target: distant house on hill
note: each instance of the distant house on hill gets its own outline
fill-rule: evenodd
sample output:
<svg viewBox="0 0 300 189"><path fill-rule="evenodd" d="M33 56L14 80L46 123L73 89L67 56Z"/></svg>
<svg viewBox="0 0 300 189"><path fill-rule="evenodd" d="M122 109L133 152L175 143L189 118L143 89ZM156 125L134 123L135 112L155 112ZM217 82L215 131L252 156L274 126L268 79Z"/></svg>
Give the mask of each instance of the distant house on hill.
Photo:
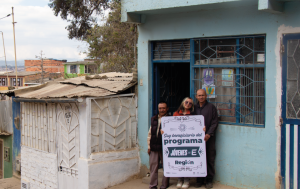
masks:
<svg viewBox="0 0 300 189"><path fill-rule="evenodd" d="M76 77L78 76L88 74L86 75L93 74L97 73L98 69L96 63L95 65L94 60L90 59L85 59L84 61L68 62L63 63L64 67L65 78L71 78Z"/></svg>
<svg viewBox="0 0 300 189"><path fill-rule="evenodd" d="M0 73L0 90L8 90L10 86L11 87L15 87L17 86L21 87L25 86L25 82L36 78L40 78L41 77L41 73L36 71L24 71L22 72L18 72L17 75L17 81L16 78L16 72L6 73L4 72Z"/></svg>
<svg viewBox="0 0 300 189"><path fill-rule="evenodd" d="M64 71L64 67L63 63L68 61L66 60L59 60L50 58L48 59L44 59L43 62L43 71L51 73L55 73L59 72L63 73ZM28 71L41 71L41 60L25 60L25 70Z"/></svg>

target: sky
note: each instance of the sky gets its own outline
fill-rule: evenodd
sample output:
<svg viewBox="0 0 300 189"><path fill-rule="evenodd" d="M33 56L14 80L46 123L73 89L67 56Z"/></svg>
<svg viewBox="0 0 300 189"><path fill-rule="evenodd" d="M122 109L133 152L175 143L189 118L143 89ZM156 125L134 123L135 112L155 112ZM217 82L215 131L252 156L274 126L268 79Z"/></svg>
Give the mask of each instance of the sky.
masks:
<svg viewBox="0 0 300 189"><path fill-rule="evenodd" d="M36 55L40 56L41 51L43 51L43 57L58 59L65 59L68 61L75 61L82 60L87 56L81 52L87 49L86 43L75 40L70 40L68 37L68 31L64 28L69 24L60 18L60 16L56 17L53 13L52 9L48 6L49 0L0 0L0 18L12 13L12 7L14 7L15 22L17 22L15 25L16 50L18 65L24 64L24 60L32 59L36 60ZM14 46L13 33L12 16L0 20L0 31L3 31L5 46L6 58L10 65L14 60ZM0 66L4 65L4 54L1 33L0 34Z"/></svg>

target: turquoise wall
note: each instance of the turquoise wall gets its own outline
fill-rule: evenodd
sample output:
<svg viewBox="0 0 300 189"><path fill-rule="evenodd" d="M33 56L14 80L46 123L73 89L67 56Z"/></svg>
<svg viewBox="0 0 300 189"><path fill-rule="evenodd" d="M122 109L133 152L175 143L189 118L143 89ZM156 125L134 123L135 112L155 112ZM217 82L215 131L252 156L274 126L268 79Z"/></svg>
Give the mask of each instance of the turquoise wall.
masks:
<svg viewBox="0 0 300 189"><path fill-rule="evenodd" d="M265 87L266 95L266 119L265 128L259 128L228 125L219 125L217 132L217 148L216 171L215 180L219 181L223 184L226 184L242 188L275 188L279 181L279 171L280 151L279 147L280 141L280 130L278 126L279 109L281 105L280 100L280 92L275 89L281 86L280 82L276 84L276 78L281 76L280 57L278 57L279 49L274 49L278 41L277 33L280 26L300 27L300 11L299 12L300 2L285 2L284 13L274 14L258 10L258 5L226 8L227 9L208 10L180 13L155 15L147 14L144 23L138 26L139 33L138 46L138 80L143 79L143 86L138 86L138 113L139 117L138 122L138 134L140 149L141 164L149 167L149 157L147 153L147 135L152 109L152 71L150 59L150 42L153 40L163 40L184 39L204 37L244 35L255 34L266 34L266 67L265 71L266 77Z"/></svg>

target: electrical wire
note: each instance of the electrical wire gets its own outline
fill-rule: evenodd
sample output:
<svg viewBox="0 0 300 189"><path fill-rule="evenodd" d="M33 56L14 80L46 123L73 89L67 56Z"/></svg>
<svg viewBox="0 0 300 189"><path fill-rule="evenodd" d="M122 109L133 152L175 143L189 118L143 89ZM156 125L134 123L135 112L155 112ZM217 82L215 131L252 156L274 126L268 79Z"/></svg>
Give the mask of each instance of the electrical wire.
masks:
<svg viewBox="0 0 300 189"><path fill-rule="evenodd" d="M0 18L0 20L5 18L11 16L11 14L8 14L7 16Z"/></svg>

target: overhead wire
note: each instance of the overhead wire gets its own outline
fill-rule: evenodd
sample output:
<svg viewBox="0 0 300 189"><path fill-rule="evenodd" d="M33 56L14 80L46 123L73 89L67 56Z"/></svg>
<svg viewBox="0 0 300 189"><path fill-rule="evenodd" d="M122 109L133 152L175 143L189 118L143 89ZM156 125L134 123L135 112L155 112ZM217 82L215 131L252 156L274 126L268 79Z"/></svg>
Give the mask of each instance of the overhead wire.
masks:
<svg viewBox="0 0 300 189"><path fill-rule="evenodd" d="M9 14L4 17L0 18L0 20L5 18L11 16L11 14Z"/></svg>

